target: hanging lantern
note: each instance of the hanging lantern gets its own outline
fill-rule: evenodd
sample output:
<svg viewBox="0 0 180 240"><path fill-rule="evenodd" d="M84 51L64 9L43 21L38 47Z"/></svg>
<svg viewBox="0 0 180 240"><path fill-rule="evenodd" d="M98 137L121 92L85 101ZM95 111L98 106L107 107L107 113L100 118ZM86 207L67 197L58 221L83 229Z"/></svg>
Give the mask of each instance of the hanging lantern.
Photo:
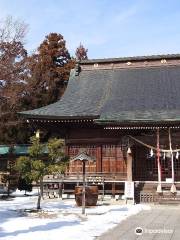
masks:
<svg viewBox="0 0 180 240"><path fill-rule="evenodd" d="M40 138L40 130L37 130L36 133L35 137L36 135L36 138Z"/></svg>
<svg viewBox="0 0 180 240"><path fill-rule="evenodd" d="M167 159L168 158L171 158L171 152L169 150L166 154Z"/></svg>
<svg viewBox="0 0 180 240"><path fill-rule="evenodd" d="M176 152L176 159L180 158L179 157L179 152Z"/></svg>
<svg viewBox="0 0 180 240"><path fill-rule="evenodd" d="M150 156L153 157L154 153L153 154L153 149L151 149L150 152Z"/></svg>
<svg viewBox="0 0 180 240"><path fill-rule="evenodd" d="M131 149L132 148L128 147L127 153L129 154L133 153L131 151Z"/></svg>

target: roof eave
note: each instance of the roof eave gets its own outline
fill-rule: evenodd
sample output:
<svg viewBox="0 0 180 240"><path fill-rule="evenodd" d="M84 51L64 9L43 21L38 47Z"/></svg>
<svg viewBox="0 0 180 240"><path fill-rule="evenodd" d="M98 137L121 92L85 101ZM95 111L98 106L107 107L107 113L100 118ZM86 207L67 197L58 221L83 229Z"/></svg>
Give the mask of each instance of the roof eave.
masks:
<svg viewBox="0 0 180 240"><path fill-rule="evenodd" d="M99 116L97 115L91 115L87 116L89 115L82 116L84 115L78 116L59 116L43 115L34 115L21 112L18 113L18 114L25 118L30 120L31 119L42 119L49 120L47 119L54 120L60 120L75 119L98 119Z"/></svg>
<svg viewBox="0 0 180 240"><path fill-rule="evenodd" d="M133 125L142 124L150 124L148 125L155 124L162 124L175 123L179 123L180 125L180 119L155 119L157 120L153 119L138 119L124 120L108 119L109 120L105 119L96 119L93 121L97 124L102 125L131 125L135 124Z"/></svg>

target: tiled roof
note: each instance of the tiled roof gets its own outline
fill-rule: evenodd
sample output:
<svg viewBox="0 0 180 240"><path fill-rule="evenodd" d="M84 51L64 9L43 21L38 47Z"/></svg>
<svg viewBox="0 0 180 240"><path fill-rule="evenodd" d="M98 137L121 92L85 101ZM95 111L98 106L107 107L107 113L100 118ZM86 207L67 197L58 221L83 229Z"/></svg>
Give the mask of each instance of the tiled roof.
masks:
<svg viewBox="0 0 180 240"><path fill-rule="evenodd" d="M81 118L93 118L97 117L100 109L96 107L98 102L100 102L102 97L101 97L103 89L101 86L102 82L100 81L96 83L96 73L90 72L82 72L79 76L75 76L75 71L72 69L70 78L68 84L68 86L62 99L57 102L41 108L33 110L22 112L23 115L31 118L50 118L54 119Z"/></svg>
<svg viewBox="0 0 180 240"><path fill-rule="evenodd" d="M22 114L29 118L45 118L62 119L89 118L98 119L104 121L116 121L120 122L143 121L180 121L180 66L161 66L153 67L114 69L106 69L82 70L77 77L74 71L71 72L71 75L66 92L60 101L42 108L24 112Z"/></svg>

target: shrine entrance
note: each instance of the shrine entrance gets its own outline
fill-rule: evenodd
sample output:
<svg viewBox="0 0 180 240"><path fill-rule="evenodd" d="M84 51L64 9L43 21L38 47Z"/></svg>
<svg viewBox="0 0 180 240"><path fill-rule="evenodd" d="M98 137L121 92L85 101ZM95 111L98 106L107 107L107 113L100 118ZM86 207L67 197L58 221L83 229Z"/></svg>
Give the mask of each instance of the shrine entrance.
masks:
<svg viewBox="0 0 180 240"><path fill-rule="evenodd" d="M148 156L148 150L146 147L137 145L135 146L134 146L132 150L133 160L132 170L133 174L133 181L150 181L157 180L155 165L155 161L149 161Z"/></svg>
<svg viewBox="0 0 180 240"><path fill-rule="evenodd" d="M133 156L133 164L132 168L133 174L133 180L136 181L158 181L158 174L157 157L155 153L151 157L149 149L143 146L138 145L133 147L133 152L132 150ZM162 181L166 181L168 178L172 178L172 172L171 157L167 155L163 154L162 153L160 157L161 173L161 177ZM174 154L174 165L175 181L180 181L180 156L176 154Z"/></svg>

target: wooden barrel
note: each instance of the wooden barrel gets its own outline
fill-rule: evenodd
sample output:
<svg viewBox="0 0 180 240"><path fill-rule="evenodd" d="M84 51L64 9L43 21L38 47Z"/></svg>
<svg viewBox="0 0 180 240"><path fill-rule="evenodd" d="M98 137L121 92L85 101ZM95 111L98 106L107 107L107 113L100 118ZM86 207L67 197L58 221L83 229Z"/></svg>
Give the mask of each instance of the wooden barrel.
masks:
<svg viewBox="0 0 180 240"><path fill-rule="evenodd" d="M86 186L85 191L85 205L88 206L95 206L97 204L98 196L98 186ZM75 199L77 206L82 206L82 194L83 186L76 186L75 189Z"/></svg>

